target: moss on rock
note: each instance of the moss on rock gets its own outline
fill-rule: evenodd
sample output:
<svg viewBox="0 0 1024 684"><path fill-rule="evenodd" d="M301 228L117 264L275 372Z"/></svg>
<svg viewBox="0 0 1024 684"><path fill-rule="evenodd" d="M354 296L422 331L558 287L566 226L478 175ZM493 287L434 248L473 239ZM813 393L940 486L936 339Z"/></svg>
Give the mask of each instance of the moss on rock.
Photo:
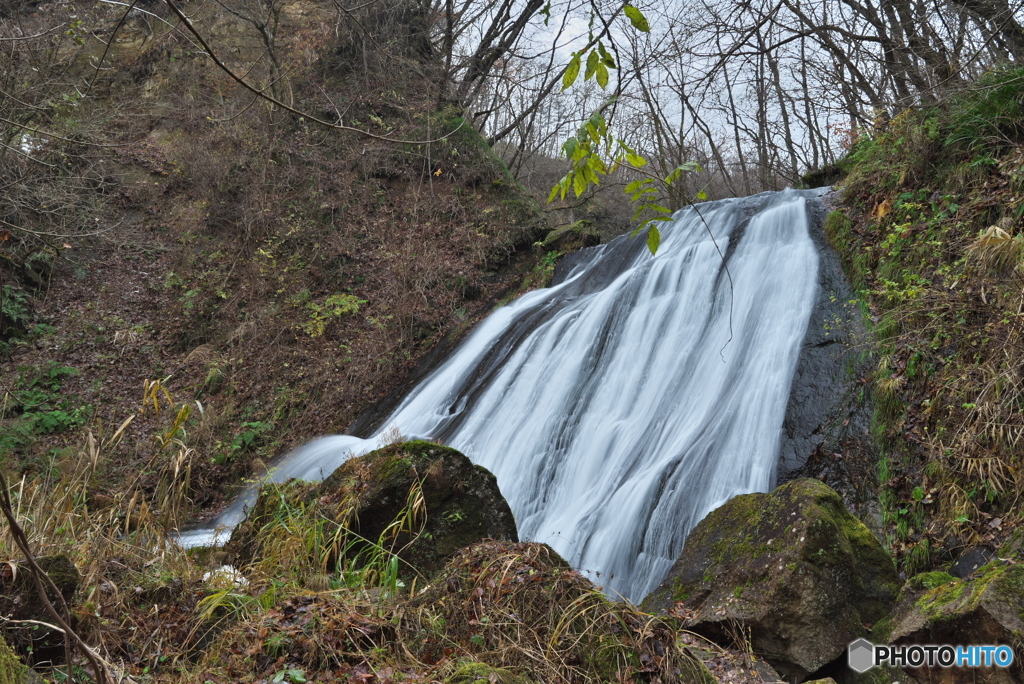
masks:
<svg viewBox="0 0 1024 684"><path fill-rule="evenodd" d="M928 572L919 574L910 579L907 584L916 589L931 590L955 582L957 579L948 573L939 571L935 572Z"/></svg>
<svg viewBox="0 0 1024 684"><path fill-rule="evenodd" d="M0 636L0 684L23 684L26 680L26 676L28 669L21 661L4 639Z"/></svg>
<svg viewBox="0 0 1024 684"><path fill-rule="evenodd" d="M919 643L913 639L941 639L932 643L980 644L1007 643L1024 635L1024 565L1003 559L997 559L981 567L970 579L958 580L942 572L931 572L913 577L903 588L897 605L892 614L893 629L889 635L889 642ZM933 579L940 579L944 574L947 582L929 582Z"/></svg>
<svg viewBox="0 0 1024 684"><path fill-rule="evenodd" d="M997 559L980 568L971 578L958 579L943 573L927 573L916 576L904 585L898 603L888 622L890 626L886 633L874 633L875 642L907 644L927 643L965 645L1008 644L1019 650L1024 643L1024 566L1011 559ZM924 681L954 672L953 681L972 681L971 676L990 683L1017 682L1024 680L1024 669L1017 659L1009 669L989 668L970 670L922 668L909 671Z"/></svg>
<svg viewBox="0 0 1024 684"><path fill-rule="evenodd" d="M543 248L547 250L558 250L564 252L569 252L600 244L601 236L595 229L592 221L583 219L562 227L556 228L549 233L542 242Z"/></svg>
<svg viewBox="0 0 1024 684"><path fill-rule="evenodd" d="M259 536L268 524L293 510L305 510L314 520L307 531L329 541L343 527L354 533L342 553L353 559L378 544L387 551L396 553L404 562L398 574L407 579L419 574L429 577L438 571L459 549L486 538L517 542L516 523L493 475L456 450L423 440L388 446L347 461L320 484L295 482L265 487L245 522L236 529L229 545L239 565L253 564L266 550ZM328 555L318 559L320 565L332 567L336 559Z"/></svg>
<svg viewBox="0 0 1024 684"><path fill-rule="evenodd" d="M849 642L866 633L869 626L884 618L896 599L899 586L894 564L870 531L846 510L839 495L818 480L802 479L785 484L769 494L752 494L735 497L705 518L689 535L684 550L665 582L643 602L646 609L668 609L677 600L693 615L686 626L713 637L725 637L732 622L750 630L753 648L789 678L803 677L840 656Z"/></svg>

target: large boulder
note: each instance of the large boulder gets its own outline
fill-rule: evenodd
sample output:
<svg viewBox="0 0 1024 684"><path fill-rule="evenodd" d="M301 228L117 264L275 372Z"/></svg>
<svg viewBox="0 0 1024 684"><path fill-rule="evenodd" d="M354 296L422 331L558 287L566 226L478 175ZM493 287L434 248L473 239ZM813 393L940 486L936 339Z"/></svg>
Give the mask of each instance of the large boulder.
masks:
<svg viewBox="0 0 1024 684"><path fill-rule="evenodd" d="M318 485L306 485L264 490L246 520L234 532L228 546L240 567L256 561L261 555L260 530L280 515L279 502L283 496L316 501L318 514L337 526L346 526L357 535L346 551L351 558L363 554L372 543L382 542L386 550L392 550L404 561L399 574L407 579L416 573L428 577L436 573L459 549L486 538L514 542L518 540L515 520L491 473L454 449L423 441L411 441L386 447L349 460Z"/></svg>
<svg viewBox="0 0 1024 684"><path fill-rule="evenodd" d="M902 644L947 644L956 646L1011 645L1015 647L1016 657L1011 667L949 668L935 667L907 668L908 672L921 681L941 681L945 684L1010 684L1024 681L1024 668L1020 659L1024 642L1024 565L1011 556L1004 556L985 565L968 578L959 579L943 572L932 572L919 575L908 581L901 592L898 604L891 616L876 625L872 636L875 643Z"/></svg>
<svg viewBox="0 0 1024 684"><path fill-rule="evenodd" d="M321 501L340 513L342 508L351 510L350 518L353 529L363 538L375 541L401 516L416 506L416 499L423 503L423 518L412 523L416 535L403 532L394 539L393 547L401 550L398 555L425 576L432 576L460 549L485 538L515 542L518 538L515 521L508 504L501 494L495 476L455 449L424 441L411 441L386 447L346 462L324 481L318 490Z"/></svg>
<svg viewBox="0 0 1024 684"><path fill-rule="evenodd" d="M872 625L886 616L896 600L900 586L894 564L872 533L846 510L840 497L826 485L811 478L789 482L768 494L739 495L708 515L689 535L681 555L664 582L643 603L645 610L670 610L683 617L687 627L716 639L728 639L740 629L751 638L751 646L788 680L796 682L843 655L850 641L867 634Z"/></svg>

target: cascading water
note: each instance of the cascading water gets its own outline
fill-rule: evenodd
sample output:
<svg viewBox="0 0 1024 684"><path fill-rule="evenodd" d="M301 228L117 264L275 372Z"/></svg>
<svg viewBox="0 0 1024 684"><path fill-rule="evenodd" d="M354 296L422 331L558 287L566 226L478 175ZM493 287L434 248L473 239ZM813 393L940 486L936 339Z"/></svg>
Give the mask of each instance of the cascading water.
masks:
<svg viewBox="0 0 1024 684"><path fill-rule="evenodd" d="M684 210L662 228L663 241L656 256L650 255L641 239L620 238L589 252L557 285L530 293L489 316L443 364L411 391L383 425L408 437L435 439L460 450L493 473L516 518L521 538L547 543L609 592L637 602L658 585L678 556L689 530L706 514L733 496L772 487L791 379L816 295L818 256L808 231L807 193L788 191L744 200L726 200ZM324 478L348 457L378 447L380 432L368 439L333 435L308 444L282 460L270 476L272 480ZM215 521L228 527L239 522L251 492ZM182 533L183 546L211 542L210 529Z"/></svg>

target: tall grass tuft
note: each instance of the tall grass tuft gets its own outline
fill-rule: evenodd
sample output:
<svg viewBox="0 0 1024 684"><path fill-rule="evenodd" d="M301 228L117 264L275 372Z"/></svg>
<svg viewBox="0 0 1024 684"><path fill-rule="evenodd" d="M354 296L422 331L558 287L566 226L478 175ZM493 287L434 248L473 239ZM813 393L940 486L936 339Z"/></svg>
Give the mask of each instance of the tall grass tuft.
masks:
<svg viewBox="0 0 1024 684"><path fill-rule="evenodd" d="M997 274L1005 274L1011 271L1024 261L1024 239L1021 235L1013 236L1001 227L994 225L988 228L973 242L967 247L967 253L972 262L986 272Z"/></svg>

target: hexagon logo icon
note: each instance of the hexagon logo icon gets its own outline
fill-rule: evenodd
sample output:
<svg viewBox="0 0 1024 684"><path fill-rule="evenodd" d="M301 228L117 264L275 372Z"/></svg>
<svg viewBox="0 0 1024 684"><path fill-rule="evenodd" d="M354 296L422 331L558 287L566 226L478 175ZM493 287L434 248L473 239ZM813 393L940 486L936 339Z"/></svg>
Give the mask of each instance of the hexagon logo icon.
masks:
<svg viewBox="0 0 1024 684"><path fill-rule="evenodd" d="M873 644L864 638L861 638L849 644L848 649L848 663L850 668L858 673L863 673L870 669L874 666L874 660L873 656L874 648Z"/></svg>

